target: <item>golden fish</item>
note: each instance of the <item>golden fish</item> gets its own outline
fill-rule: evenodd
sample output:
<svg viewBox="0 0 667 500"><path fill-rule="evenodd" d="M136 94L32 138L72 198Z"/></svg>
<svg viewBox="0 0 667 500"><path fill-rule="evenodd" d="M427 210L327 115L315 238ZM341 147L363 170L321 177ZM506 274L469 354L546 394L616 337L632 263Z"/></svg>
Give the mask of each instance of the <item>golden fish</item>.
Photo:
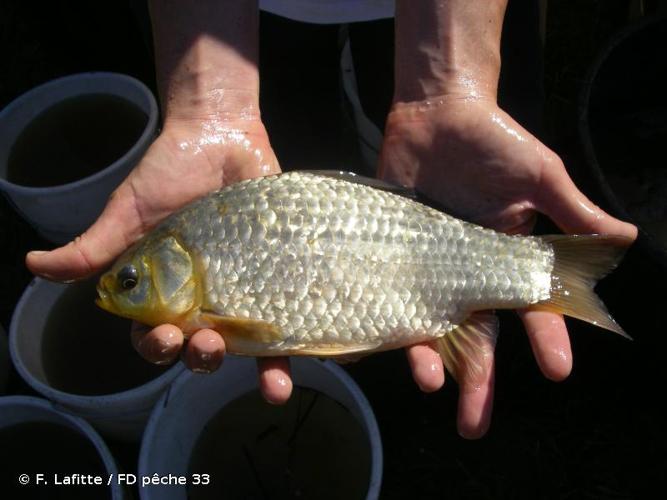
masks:
<svg viewBox="0 0 667 500"><path fill-rule="evenodd" d="M230 353L257 356L297 355L348 358L435 339L446 366L457 378L462 367L475 370L475 352L496 339L497 322L490 310L524 308L547 309L585 320L625 336L593 291L594 283L616 266L631 240L615 236L510 236L464 222L405 197L373 186L375 181L348 175L350 180L304 172L294 172L236 183L191 204L171 216L127 251L98 282L98 304L106 310L152 326L169 323L179 326L187 336L204 327L220 332Z"/></svg>

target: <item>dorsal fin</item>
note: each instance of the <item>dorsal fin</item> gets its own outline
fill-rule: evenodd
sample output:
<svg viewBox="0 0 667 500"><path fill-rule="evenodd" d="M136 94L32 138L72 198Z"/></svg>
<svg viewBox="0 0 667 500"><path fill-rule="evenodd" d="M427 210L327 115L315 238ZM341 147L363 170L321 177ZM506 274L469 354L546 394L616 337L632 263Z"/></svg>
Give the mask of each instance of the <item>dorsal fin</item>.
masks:
<svg viewBox="0 0 667 500"><path fill-rule="evenodd" d="M412 188L397 185L380 179L363 176L350 171L334 170L301 170L298 172L337 179L353 183L358 184L393 193L407 198L416 199L417 197L416 191Z"/></svg>

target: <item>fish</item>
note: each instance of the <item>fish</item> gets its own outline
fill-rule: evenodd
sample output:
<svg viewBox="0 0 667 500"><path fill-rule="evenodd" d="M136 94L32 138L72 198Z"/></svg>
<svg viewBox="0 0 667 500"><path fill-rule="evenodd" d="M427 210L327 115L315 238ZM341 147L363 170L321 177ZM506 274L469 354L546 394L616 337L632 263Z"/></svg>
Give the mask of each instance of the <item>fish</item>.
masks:
<svg viewBox="0 0 667 500"><path fill-rule="evenodd" d="M494 310L527 308L552 311L574 317L627 337L593 290L596 282L616 267L632 240L614 235L563 235L529 236L506 235L456 218L403 194L397 186L351 174L296 171L238 182L197 200L172 215L123 253L99 280L97 305L110 312L152 326L169 323L180 327L186 337L205 327L221 333L228 353L252 356L313 356L343 361L423 342L433 342L453 378L480 375L484 354L495 344L499 327Z"/></svg>

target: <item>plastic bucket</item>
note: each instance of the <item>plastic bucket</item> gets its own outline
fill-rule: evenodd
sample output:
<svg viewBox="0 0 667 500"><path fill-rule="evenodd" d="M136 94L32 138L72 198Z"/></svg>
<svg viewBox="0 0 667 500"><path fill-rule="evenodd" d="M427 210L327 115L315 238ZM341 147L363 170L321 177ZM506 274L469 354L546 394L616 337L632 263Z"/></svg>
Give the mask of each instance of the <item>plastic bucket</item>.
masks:
<svg viewBox="0 0 667 500"><path fill-rule="evenodd" d="M142 499L176 500L183 499L197 492L187 488L206 488L205 481L222 481L217 476L204 477L205 470L189 470L196 454L196 449L200 449L204 429L209 429L205 437L215 441L217 435L209 433L215 415L223 415L222 411L249 396L248 392L257 389L257 368L254 359L227 356L221 368L211 376L184 372L156 405L145 431L139 458L139 476L164 478L169 475L186 477L190 485L149 485L140 489ZM359 388L347 373L334 363L305 358L291 358L292 378L296 389L317 391L341 405L361 429L359 435L369 459L368 475L362 484L367 488L346 497L374 499L379 496L382 476L382 445L376 421L370 405ZM332 488L332 482L345 482L348 475L340 474L320 463L326 453L335 453L332 449L315 448L312 452L312 472L328 474L328 479L321 482L322 492ZM233 428L231 419L218 421L223 429L228 424L231 430L241 428L258 414L264 415L271 411L280 412L280 408L265 404L260 400L255 413L247 411L247 407L240 408ZM234 453L231 441L229 446L215 447L212 462L224 461L223 453ZM253 491L242 491L249 482L240 474L232 479L239 482L240 496L253 497ZM314 433L326 434L332 428L317 421ZM345 454L341 459L356 467L354 454ZM269 418L267 428L268 434L279 425ZM256 454L259 461L268 459L269 452ZM297 404L298 395L293 394L288 404ZM318 470L318 466L327 467L326 471ZM230 499L236 495L223 494ZM307 445L313 445L314 437ZM199 481L200 485L192 484Z"/></svg>
<svg viewBox="0 0 667 500"><path fill-rule="evenodd" d="M170 368L155 366L140 358L131 346L129 322L102 312L94 303L94 282L59 284L36 278L27 288L15 308L10 327L9 343L11 357L18 372L32 388L47 398L58 403L71 412L86 419L105 435L128 441L139 440L153 406L163 392L185 368L180 362Z"/></svg>
<svg viewBox="0 0 667 500"><path fill-rule="evenodd" d="M110 194L127 175L138 162L155 137L158 123L158 108L153 94L143 83L127 75L101 72L76 74L54 80L33 89L14 100L0 112L0 189L23 217L44 237L56 243L65 243L88 228L101 212ZM46 133L33 131L33 142L19 149L17 145L26 141L24 132L35 130L31 126L47 115L46 111L79 98L91 100L114 99L146 114L145 126L137 131L136 142L123 152L116 151L108 165L85 177L59 185L37 186L16 183L8 179L11 170L10 160L17 154L15 150L38 151ZM52 120L51 127L55 128L66 120L68 114L75 115L71 107ZM69 165L37 165L42 169L65 170L74 163L70 160ZM122 130L123 116L119 116L116 130ZM51 158L43 158L40 163L57 162ZM123 140L123 147L135 139L131 137ZM108 112L100 120L111 120ZM72 122L77 126L77 120L73 117Z"/></svg>
<svg viewBox="0 0 667 500"><path fill-rule="evenodd" d="M0 394L4 394L6 390L11 365L10 362L6 333L0 324Z"/></svg>
<svg viewBox="0 0 667 500"><path fill-rule="evenodd" d="M637 243L667 269L667 165L663 158L664 145L667 140L667 98L664 91L667 80L667 59L663 53L667 39L667 16L656 18L649 18L622 31L607 44L590 69L582 89L579 110L579 133L585 154L588 175L598 188L611 213L622 219L631 221L640 227L640 236Z"/></svg>
<svg viewBox="0 0 667 500"><path fill-rule="evenodd" d="M52 403L38 398L21 396L0 397L0 448L4 454L2 459L3 493L8 498L53 498L46 493L59 493L58 498L66 498L73 488L77 494L87 493L76 498L108 498L119 500L126 498L125 492L117 480L118 472L114 459L104 442L89 424L82 419L68 414L54 407ZM102 484L98 486L91 477L99 477ZM67 485L68 477L75 482Z"/></svg>

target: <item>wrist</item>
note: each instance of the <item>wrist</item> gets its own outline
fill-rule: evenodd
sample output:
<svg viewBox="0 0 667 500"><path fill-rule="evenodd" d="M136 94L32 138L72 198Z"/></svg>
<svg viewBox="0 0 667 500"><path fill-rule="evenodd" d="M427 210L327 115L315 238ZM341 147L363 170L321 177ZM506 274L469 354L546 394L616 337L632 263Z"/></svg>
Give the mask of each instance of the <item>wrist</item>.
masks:
<svg viewBox="0 0 667 500"><path fill-rule="evenodd" d="M405 103L427 101L436 98L473 98L496 99L498 79L500 68L500 34L507 0L491 0L482 3L465 0L424 0L416 3L405 0L397 0L396 16L395 90L393 103Z"/></svg>
<svg viewBox="0 0 667 500"><path fill-rule="evenodd" d="M160 93L163 107L164 122L192 122L196 123L217 122L224 123L259 120L260 116L258 90L251 78L247 83L238 83L233 85L228 81L222 81L215 77L208 79L205 74L191 73L186 76L176 79L171 79L166 83Z"/></svg>
<svg viewBox="0 0 667 500"><path fill-rule="evenodd" d="M170 115L165 118L162 128L162 133L174 137L186 136L191 138L197 136L199 141L213 144L239 140L244 137L266 136L266 129L259 115L253 117L247 113L239 116L235 113L227 113L226 117L222 118L218 115L198 116L194 117L175 114Z"/></svg>
<svg viewBox="0 0 667 500"><path fill-rule="evenodd" d="M242 119L257 119L259 115L258 35L259 12L256 0L200 0L193 2L186 0L151 0L150 6L155 44L157 81L165 120L235 121Z"/></svg>

